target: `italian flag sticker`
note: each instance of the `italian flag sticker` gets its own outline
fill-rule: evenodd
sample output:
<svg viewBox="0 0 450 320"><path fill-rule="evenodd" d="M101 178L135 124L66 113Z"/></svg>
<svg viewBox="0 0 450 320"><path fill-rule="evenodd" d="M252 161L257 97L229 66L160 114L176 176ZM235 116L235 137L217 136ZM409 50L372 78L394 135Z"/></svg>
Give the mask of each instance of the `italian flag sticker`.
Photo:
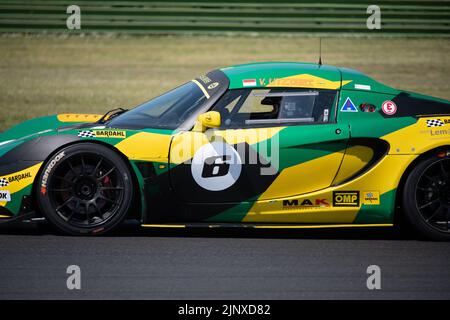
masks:
<svg viewBox="0 0 450 320"><path fill-rule="evenodd" d="M256 79L245 79L243 80L242 81L243 87L256 86Z"/></svg>

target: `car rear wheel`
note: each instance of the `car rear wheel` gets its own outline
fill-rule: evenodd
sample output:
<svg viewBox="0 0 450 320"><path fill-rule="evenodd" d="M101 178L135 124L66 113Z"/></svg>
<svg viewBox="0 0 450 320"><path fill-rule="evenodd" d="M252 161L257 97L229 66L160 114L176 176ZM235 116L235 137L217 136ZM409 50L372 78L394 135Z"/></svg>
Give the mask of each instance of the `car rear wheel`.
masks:
<svg viewBox="0 0 450 320"><path fill-rule="evenodd" d="M406 181L402 199L405 217L407 221L420 236L433 240L446 241L450 240L450 161L449 152L442 152L436 155L430 156L422 160L410 173Z"/></svg>
<svg viewBox="0 0 450 320"><path fill-rule="evenodd" d="M100 234L110 231L124 220L131 203L133 192L130 170L122 158L113 151L102 145L91 143L81 143L66 147L54 155L45 164L39 178L37 193L37 200L40 208L53 226L64 233L74 235L93 235Z"/></svg>

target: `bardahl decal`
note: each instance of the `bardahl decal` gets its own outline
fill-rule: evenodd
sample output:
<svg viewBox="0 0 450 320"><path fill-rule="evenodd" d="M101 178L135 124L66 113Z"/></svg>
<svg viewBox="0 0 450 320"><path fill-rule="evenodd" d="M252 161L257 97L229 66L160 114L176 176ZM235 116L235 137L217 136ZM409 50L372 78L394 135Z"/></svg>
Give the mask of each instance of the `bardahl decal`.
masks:
<svg viewBox="0 0 450 320"><path fill-rule="evenodd" d="M359 207L360 201L360 195L359 191L333 191L333 206L338 207Z"/></svg>
<svg viewBox="0 0 450 320"><path fill-rule="evenodd" d="M126 138L126 133L125 131L113 130L93 130L95 137L100 138Z"/></svg>
<svg viewBox="0 0 450 320"><path fill-rule="evenodd" d="M41 187L41 192L42 194L46 194L47 188L47 184L49 176L50 173L56 164L64 157L65 157L65 152L63 151L57 155L48 165L46 169L42 178Z"/></svg>
<svg viewBox="0 0 450 320"><path fill-rule="evenodd" d="M32 177L30 172L25 172L23 173L8 177L8 183L19 182L23 179L30 178Z"/></svg>
<svg viewBox="0 0 450 320"><path fill-rule="evenodd" d="M78 132L78 136L84 138L119 138L123 139L126 138L126 131L118 130L84 130Z"/></svg>

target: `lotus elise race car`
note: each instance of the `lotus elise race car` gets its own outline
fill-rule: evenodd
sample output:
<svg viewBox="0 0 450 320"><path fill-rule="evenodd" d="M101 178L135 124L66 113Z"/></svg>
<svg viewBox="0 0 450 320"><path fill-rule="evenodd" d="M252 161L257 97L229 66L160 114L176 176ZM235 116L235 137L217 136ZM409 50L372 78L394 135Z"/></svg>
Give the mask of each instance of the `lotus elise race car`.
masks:
<svg viewBox="0 0 450 320"><path fill-rule="evenodd" d="M294 228L394 226L394 215L400 215L422 236L439 240L450 240L450 102L388 87L355 70L315 64L295 63L256 63L217 69L182 85L131 110L115 109L104 115L62 114L28 120L0 134L0 216L2 222L43 217L62 232L74 235L96 235L111 231L126 217L140 220L143 227L240 226L259 228Z"/></svg>

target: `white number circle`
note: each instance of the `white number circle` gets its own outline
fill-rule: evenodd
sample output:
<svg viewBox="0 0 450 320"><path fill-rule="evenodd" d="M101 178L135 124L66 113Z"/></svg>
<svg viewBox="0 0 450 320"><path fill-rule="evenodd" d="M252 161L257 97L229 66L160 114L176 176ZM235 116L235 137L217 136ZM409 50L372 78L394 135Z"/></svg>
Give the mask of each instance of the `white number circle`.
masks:
<svg viewBox="0 0 450 320"><path fill-rule="evenodd" d="M233 147L223 142L213 142L205 145L198 149L193 158L191 166L191 173L196 183L203 188L210 191L219 191L224 190L232 186L238 179L241 173L242 167L241 157Z"/></svg>

